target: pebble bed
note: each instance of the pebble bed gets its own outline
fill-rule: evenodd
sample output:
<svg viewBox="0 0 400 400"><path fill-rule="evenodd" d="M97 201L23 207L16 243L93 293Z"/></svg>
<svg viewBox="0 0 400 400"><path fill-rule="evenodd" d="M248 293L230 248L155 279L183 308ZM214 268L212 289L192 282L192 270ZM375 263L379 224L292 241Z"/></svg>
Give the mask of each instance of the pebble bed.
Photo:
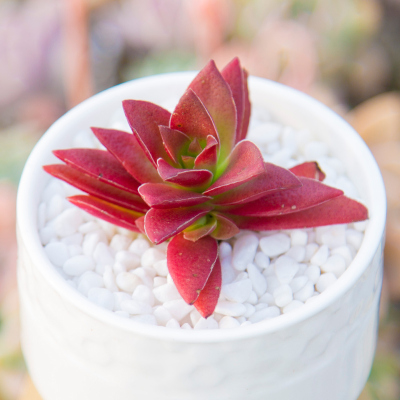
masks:
<svg viewBox="0 0 400 400"><path fill-rule="evenodd" d="M220 243L219 252L222 268L222 284L221 295L213 315L207 319L202 318L195 308L185 303L178 292L168 272L166 257L167 242L157 246L150 243L144 235L134 233L95 218L73 206L66 200L66 196L77 193L76 189L52 177L43 192L38 211L38 225L41 241L48 257L57 270L72 287L95 304L120 316L144 323L175 329L228 329L245 326L291 312L316 298L339 278L350 264L362 242L367 221L352 224L296 230L260 232L242 231L234 238ZM346 195L361 201L353 184L346 175L345 168L341 161L330 154L328 146L323 142L315 140L310 132L303 130L299 131L274 121L266 111L254 108L248 138L258 145L266 161L288 168L306 161L316 160L326 175L324 183L342 189ZM76 135L74 147L99 147L89 130ZM119 110L110 121L110 128L129 130L122 114Z"/></svg>

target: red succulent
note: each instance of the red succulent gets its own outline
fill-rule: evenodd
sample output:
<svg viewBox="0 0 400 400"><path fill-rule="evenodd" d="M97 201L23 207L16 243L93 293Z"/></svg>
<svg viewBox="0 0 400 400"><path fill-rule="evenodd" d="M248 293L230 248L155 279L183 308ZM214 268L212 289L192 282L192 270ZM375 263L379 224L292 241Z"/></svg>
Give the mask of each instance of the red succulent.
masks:
<svg viewBox="0 0 400 400"><path fill-rule="evenodd" d="M250 118L250 104L247 85L247 72L241 68L239 61L236 57L220 73L212 60L194 79L172 113L150 102L137 100L124 100L123 107L133 134L110 129L92 128L93 132L107 150L85 149L58 150L53 153L66 164L44 166L46 171L89 194L72 196L69 201L95 216L130 230L145 233L152 242L158 244L170 239L167 250L168 269L178 290L186 302L195 306L203 317L208 317L214 310L220 293L221 281L221 268L218 256L218 240L230 239L242 229L269 230L313 227L365 220L368 216L367 209L359 203L344 196L342 191L323 184L324 175L315 162L304 163L289 170L264 162L260 151L252 142L245 140Z"/></svg>

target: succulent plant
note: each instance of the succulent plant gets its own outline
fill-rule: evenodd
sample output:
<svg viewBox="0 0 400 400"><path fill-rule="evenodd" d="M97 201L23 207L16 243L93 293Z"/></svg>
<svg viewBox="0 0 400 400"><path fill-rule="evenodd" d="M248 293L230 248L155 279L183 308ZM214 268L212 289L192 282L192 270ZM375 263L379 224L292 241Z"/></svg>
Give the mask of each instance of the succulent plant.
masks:
<svg viewBox="0 0 400 400"><path fill-rule="evenodd" d="M194 305L204 318L213 313L219 297L221 285L221 266L218 255L218 240L229 240L242 229L265 230L304 228L358 221L368 218L367 209L361 204L344 196L342 191L321 183L325 176L315 162L307 162L288 170L264 161L261 153L255 144L245 139L250 119L250 104L247 83L247 74L236 57L220 73L212 60L197 75L181 98L172 114L159 106L146 101L124 100L123 107L133 134L112 129L92 128L94 134L107 150L89 149L58 150L53 153L66 164L45 165L46 171L87 193L70 197L69 201L93 215L122 227L145 234L153 243L158 244L170 239L167 249L167 261L169 272L184 301Z"/></svg>

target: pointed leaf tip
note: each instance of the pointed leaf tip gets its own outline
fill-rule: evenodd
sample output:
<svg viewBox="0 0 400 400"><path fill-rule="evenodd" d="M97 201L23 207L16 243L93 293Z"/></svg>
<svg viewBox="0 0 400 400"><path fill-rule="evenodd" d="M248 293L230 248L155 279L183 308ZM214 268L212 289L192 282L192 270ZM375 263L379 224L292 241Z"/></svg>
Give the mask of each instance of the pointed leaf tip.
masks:
<svg viewBox="0 0 400 400"><path fill-rule="evenodd" d="M195 307L202 316L203 318L207 318L212 315L215 309L221 292L222 280L222 275L221 264L219 258L217 258L209 278L205 286L197 299L194 304Z"/></svg>
<svg viewBox="0 0 400 400"><path fill-rule="evenodd" d="M232 95L231 90L212 60L198 73L189 86L199 98L211 116L217 130L221 147L220 154L220 158L223 160L228 156L235 143L236 125L237 122L236 109Z"/></svg>
<svg viewBox="0 0 400 400"><path fill-rule="evenodd" d="M205 287L215 264L218 258L218 246L217 241L209 236L206 236L194 242L185 239L182 233L174 237L167 246L167 263L169 272L178 290L182 297L188 304L192 304L198 299L201 292Z"/></svg>

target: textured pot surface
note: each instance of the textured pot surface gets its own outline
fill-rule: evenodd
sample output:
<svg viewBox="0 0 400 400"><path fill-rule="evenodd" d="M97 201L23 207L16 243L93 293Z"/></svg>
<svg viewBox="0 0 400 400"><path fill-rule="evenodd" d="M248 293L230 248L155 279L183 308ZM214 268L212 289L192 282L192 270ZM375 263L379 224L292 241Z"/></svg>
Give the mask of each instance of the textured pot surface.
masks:
<svg viewBox="0 0 400 400"><path fill-rule="evenodd" d="M35 148L28 161L20 184L17 209L18 217L19 264L18 273L20 292L23 351L32 378L44 400L126 400L130 399L185 400L192 399L245 400L356 400L366 381L374 355L377 331L379 298L382 280L382 256L386 207L383 183L377 166L366 146L350 126L323 105L294 90L272 82L256 78L249 79L252 104L268 109L277 119L296 128L306 128L331 146L334 154L343 161L350 176L369 208L370 220L361 249L351 265L338 281L312 302L291 313L241 329L200 331L175 330L141 324L126 320L94 305L67 284L54 269L46 257L37 232L37 209L42 191L48 179L41 166L54 160L50 150L70 147L75 133L90 126L106 126L123 99L142 99L161 103L174 95L178 98L195 75L191 73L163 75L134 81L118 86L91 98L72 110L52 126Z"/></svg>

